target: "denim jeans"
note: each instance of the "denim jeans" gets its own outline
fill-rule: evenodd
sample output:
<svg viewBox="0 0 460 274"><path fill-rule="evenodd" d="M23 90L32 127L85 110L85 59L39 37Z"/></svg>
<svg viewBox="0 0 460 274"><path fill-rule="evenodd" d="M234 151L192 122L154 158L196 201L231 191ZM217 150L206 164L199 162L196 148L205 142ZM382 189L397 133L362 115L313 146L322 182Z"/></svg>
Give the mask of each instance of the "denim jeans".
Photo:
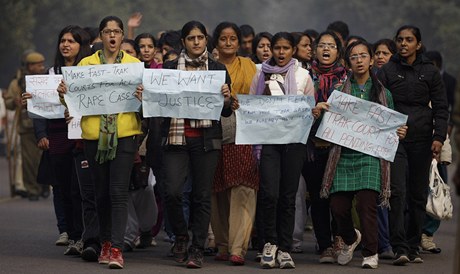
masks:
<svg viewBox="0 0 460 274"><path fill-rule="evenodd" d="M100 238L101 242L110 241L113 247L123 249L124 235L127 222L128 208L128 194L129 182L134 161L135 154L137 150L137 142L135 137L118 138L118 144L115 158L101 164L95 160L98 145L98 141L85 140L85 151L89 164L93 181L95 186L97 210L99 220Z"/></svg>
<svg viewBox="0 0 460 274"><path fill-rule="evenodd" d="M260 162L260 188L264 194L262 204L264 239L266 243L276 244L282 251L289 252L292 245L292 237L294 228L295 216L295 199L299 183L300 176L303 165L306 158L306 146L302 144L289 144L285 145L263 145Z"/></svg>
<svg viewBox="0 0 460 274"><path fill-rule="evenodd" d="M192 186L192 190L190 198L191 231L193 236L192 241L192 246L199 248L204 248L207 237L210 220L212 184L220 151L216 150L205 151L203 137L191 138L186 137L186 145L168 146L164 149L163 160L165 175L165 202L168 218L175 236L184 236L188 238L188 223L184 214L184 186L187 180L188 174L191 174ZM190 167L190 173L188 172Z"/></svg>

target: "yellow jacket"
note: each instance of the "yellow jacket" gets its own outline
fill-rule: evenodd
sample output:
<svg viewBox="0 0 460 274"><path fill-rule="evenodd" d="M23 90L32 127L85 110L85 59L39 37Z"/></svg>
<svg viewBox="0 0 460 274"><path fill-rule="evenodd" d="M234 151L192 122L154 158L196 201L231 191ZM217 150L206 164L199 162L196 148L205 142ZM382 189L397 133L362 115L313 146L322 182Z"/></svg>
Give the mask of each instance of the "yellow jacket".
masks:
<svg viewBox="0 0 460 274"><path fill-rule="evenodd" d="M118 138L127 137L136 135L141 134L141 125L140 118L138 114L133 112L127 113L119 113L117 119L117 128ZM88 140L99 140L100 124L100 115L94 115L92 116L83 116L81 122L82 138ZM78 66L97 65L101 63L99 56L99 50L96 53L83 59L79 62ZM141 62L137 59L123 52L121 63L130 63Z"/></svg>

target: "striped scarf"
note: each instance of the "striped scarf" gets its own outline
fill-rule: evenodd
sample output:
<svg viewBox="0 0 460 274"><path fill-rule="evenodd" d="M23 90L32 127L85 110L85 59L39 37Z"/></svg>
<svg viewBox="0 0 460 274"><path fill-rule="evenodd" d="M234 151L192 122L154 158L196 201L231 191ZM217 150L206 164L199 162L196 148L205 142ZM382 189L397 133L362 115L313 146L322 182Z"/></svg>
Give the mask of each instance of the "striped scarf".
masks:
<svg viewBox="0 0 460 274"><path fill-rule="evenodd" d="M323 178L322 185L320 193L321 198L328 198L329 196L336 170L337 165L340 159L341 151L341 145L332 144L329 154L328 160ZM380 159L381 173L381 187L380 198L379 196L381 202L380 206L385 207L389 207L389 199L391 195L390 186L390 163L384 159ZM383 106L388 106L387 104L386 91L382 88L379 94L379 100ZM351 82L349 78L345 83L343 87L342 92L349 94L351 93Z"/></svg>
<svg viewBox="0 0 460 274"><path fill-rule="evenodd" d="M316 94L316 98L315 98L317 102L326 102L328 98L332 92L337 86L342 84L345 79L346 79L347 73L346 69L337 61L330 65L323 65L319 63L315 60L312 64L311 69L312 69L315 86Z"/></svg>
<svg viewBox="0 0 460 274"><path fill-rule="evenodd" d="M208 52L205 50L202 55L194 59L190 58L183 49L178 58L178 62L177 69L186 71L187 70L208 70ZM169 130L167 144L172 145L186 145L185 134L185 119L181 118L171 118L170 128ZM212 120L200 120L190 119L190 128L208 128L212 126Z"/></svg>
<svg viewBox="0 0 460 274"><path fill-rule="evenodd" d="M98 149L95 157L97 162L101 164L109 160L113 160L115 158L117 149L118 142L117 127L117 120L118 114L105 114L101 115L100 122L100 129L98 143ZM106 64L105 56L102 49L99 53L99 56L101 64ZM120 63L123 56L122 50L121 52L120 50L115 60L116 64Z"/></svg>

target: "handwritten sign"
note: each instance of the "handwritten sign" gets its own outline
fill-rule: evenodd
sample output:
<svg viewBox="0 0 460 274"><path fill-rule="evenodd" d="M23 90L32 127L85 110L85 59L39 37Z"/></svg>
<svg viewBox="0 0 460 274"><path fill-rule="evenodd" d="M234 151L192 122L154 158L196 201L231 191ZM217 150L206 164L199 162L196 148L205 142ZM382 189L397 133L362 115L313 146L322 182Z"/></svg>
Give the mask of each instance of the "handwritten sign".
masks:
<svg viewBox="0 0 460 274"><path fill-rule="evenodd" d="M315 100L312 96L294 95L276 96L254 95L238 95L238 99L240 107L236 112L236 125L237 123L235 144L273 144L306 143L314 119L311 111L315 104Z"/></svg>
<svg viewBox="0 0 460 274"><path fill-rule="evenodd" d="M27 100L27 108L30 118L38 118L55 119L64 118L64 114L65 108L59 100L59 96L56 90L62 79L62 75L25 75L26 87L26 91L32 94L32 98Z"/></svg>
<svg viewBox="0 0 460 274"><path fill-rule="evenodd" d="M68 125L68 139L82 139L81 134L82 136L82 132L80 124L81 124L81 118L83 117L73 117L73 118Z"/></svg>
<svg viewBox="0 0 460 274"><path fill-rule="evenodd" d="M112 64L100 65L63 67L62 70L64 80L67 86L67 91L65 98L71 116L81 116L105 114L111 114L127 112L138 112L141 104L135 96L136 87L141 84L144 67L143 63L127 63L125 64Z"/></svg>
<svg viewBox="0 0 460 274"><path fill-rule="evenodd" d="M396 131L399 127L406 124L407 120L407 116L376 103L361 99L335 90L331 95L328 100L330 104L329 111L325 112L315 137L370 155L393 162L399 141Z"/></svg>
<svg viewBox="0 0 460 274"><path fill-rule="evenodd" d="M225 82L225 71L187 71L164 69L145 69L143 79L144 89L142 103L144 117L166 117L196 119L204 119L219 120L223 106L224 99L220 89Z"/></svg>

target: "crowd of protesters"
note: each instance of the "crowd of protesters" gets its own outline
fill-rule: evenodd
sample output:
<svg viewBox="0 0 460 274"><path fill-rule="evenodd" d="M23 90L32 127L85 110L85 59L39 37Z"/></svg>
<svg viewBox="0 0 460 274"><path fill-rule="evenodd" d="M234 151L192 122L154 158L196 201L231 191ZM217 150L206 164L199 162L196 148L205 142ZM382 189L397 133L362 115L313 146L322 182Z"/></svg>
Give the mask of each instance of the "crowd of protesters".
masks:
<svg viewBox="0 0 460 274"><path fill-rule="evenodd" d="M420 252L441 253L433 237L440 224L425 213L431 160L437 158L442 177L447 182L446 166L451 162L449 135L460 122L460 111L453 111L456 80L444 70L441 53L425 49L420 29L412 25L405 25L396 30L394 37L385 37L374 43L349 34L348 26L342 21L333 22L322 32L312 30L270 33L263 31L256 34L251 26L222 21L215 27L211 37L204 25L196 20L185 23L180 31L162 31L157 38L149 33L134 34L141 23L142 15L136 12L129 20L126 32L122 20L114 15L105 17L97 28L84 28L73 25L65 26L57 36L54 64L45 70L45 56L32 50L24 54L21 67L4 95L6 109L16 110L15 126L21 148L13 160L20 165L16 193L33 201L47 197L51 186L59 236L55 244L67 246L64 255L74 255L115 268L125 268L123 253L156 245L155 238L162 229L171 243L170 257L189 268L202 268L205 254L234 265L244 265L249 248L256 249L261 268L296 268L290 253L302 253L302 236L307 214L311 216L319 263L347 265L352 259L354 250L360 247L363 268L377 269L380 259L391 260L394 265L424 262ZM67 139L67 125L73 117L58 119L31 119L27 114L27 100L33 96L26 88L24 75L62 74L61 67L132 63L143 62L146 69L170 69L188 71L225 70L226 79L220 90L224 102L220 120L186 119L179 117L142 117L142 111L83 116L81 122L81 140ZM328 142L315 136L324 114L330 107L328 100L334 89L408 115L407 123L394 131L399 140L394 163ZM293 95L312 96L316 102L311 111L314 121L306 144L296 143L253 145L235 145L236 121L240 94L274 96ZM56 89L64 106L68 87L63 80ZM141 100L145 88L140 84L133 93Z"/></svg>

